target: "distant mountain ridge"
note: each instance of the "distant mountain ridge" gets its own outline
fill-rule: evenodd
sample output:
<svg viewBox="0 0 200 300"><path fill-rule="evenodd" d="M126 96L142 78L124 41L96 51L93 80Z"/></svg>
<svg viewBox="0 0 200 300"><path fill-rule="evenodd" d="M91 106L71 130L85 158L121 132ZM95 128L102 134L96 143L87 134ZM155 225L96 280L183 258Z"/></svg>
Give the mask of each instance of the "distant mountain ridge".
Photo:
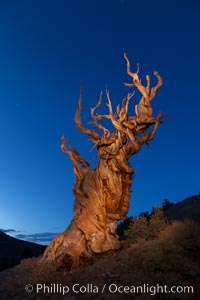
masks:
<svg viewBox="0 0 200 300"><path fill-rule="evenodd" d="M13 266L19 264L21 260L22 259L30 257L36 257L42 254L46 248L46 246L17 239L8 235L1 231L0 232L0 271L1 271L8 268Z"/></svg>
<svg viewBox="0 0 200 300"><path fill-rule="evenodd" d="M176 220L180 220L191 219L197 222L200 222L200 194L193 196L187 198L182 201L172 205L171 207L166 210L165 214L168 220L171 221Z"/></svg>

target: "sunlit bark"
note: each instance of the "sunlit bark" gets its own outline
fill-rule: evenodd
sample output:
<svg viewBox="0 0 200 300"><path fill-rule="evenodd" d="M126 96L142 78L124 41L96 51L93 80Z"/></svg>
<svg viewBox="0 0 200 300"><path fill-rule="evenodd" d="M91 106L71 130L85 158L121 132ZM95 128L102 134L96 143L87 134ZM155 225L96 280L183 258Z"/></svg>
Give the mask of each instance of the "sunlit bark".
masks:
<svg viewBox="0 0 200 300"><path fill-rule="evenodd" d="M70 157L74 164L74 173L76 177L76 181L73 190L75 196L74 211L74 217L69 227L52 241L44 253L43 260L55 260L60 266L64 266L70 268L78 265L82 257L91 257L97 253L101 253L110 250L115 250L120 248L120 242L116 232L117 227L116 222L125 218L129 208L134 170L129 163L129 159L141 149L143 145L152 140L160 124L162 119L165 115L161 113L154 118L151 101L155 96L162 83L162 79L158 72L153 72L159 82L150 91L150 76L146 75L147 85L143 86L139 77L139 64L136 72L131 72L129 59L125 53L124 57L127 63L127 73L132 77L133 83L124 85L131 88L135 87L142 95L141 99L135 107L135 115L128 115L130 101L134 93L130 93L123 99L121 107L118 105L114 114L109 91L106 90L108 114L102 115L95 113L102 103L102 91L98 103L91 110L92 123L102 132L102 135L91 129L87 128L83 125L81 120L82 98L82 87L77 110L75 114L75 121L76 125L80 131L88 135L96 147L99 158L96 168L91 169L89 163L81 157L77 150L74 148L66 138L62 137L62 143L61 147L62 151ZM109 119L114 129L112 133L99 122L103 119Z"/></svg>

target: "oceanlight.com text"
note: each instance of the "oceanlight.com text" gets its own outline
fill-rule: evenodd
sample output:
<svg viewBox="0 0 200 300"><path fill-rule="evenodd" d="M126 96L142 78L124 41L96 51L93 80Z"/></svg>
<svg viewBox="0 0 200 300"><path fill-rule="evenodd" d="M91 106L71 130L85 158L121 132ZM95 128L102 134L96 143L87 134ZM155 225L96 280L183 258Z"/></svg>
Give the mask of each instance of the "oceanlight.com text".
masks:
<svg viewBox="0 0 200 300"><path fill-rule="evenodd" d="M193 286L184 286L178 285L174 286L162 285L158 284L152 285L145 283L141 285L122 285L114 283L108 284L104 284L100 286L90 283L83 285L76 283L71 286L61 284L57 283L46 284L42 283L37 283L36 285L28 284L25 286L25 290L28 294L34 292L38 294L58 294L62 295L71 294L105 294L103 293L112 294L148 294L152 296L159 294L193 294L194 290Z"/></svg>

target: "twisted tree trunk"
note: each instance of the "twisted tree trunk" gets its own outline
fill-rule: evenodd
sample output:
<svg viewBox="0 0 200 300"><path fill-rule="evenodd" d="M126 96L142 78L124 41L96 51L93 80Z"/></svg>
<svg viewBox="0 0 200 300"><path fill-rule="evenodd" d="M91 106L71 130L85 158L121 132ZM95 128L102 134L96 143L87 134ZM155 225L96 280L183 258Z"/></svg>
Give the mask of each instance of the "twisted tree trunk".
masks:
<svg viewBox="0 0 200 300"><path fill-rule="evenodd" d="M128 116L128 106L133 93L124 98L121 107L118 105L114 115L108 89L106 92L108 102L109 114L105 115L95 115L94 112L102 104L102 92L96 106L91 111L92 123L103 132L102 136L93 130L83 126L80 117L82 106L82 90L81 88L79 103L77 111L75 115L75 122L78 128L84 133L90 136L98 151L99 161L95 169L90 169L89 163L82 158L77 151L66 138L62 137L62 150L70 157L74 164L74 172L76 176L76 181L73 190L75 196L74 211L74 217L69 227L55 238L46 249L42 261L51 260L57 261L60 266L64 266L70 268L77 266L80 262L81 257L90 257L97 253L102 253L112 249L113 250L120 249L120 242L116 231L117 227L116 222L125 218L129 208L129 204L131 196L131 188L134 171L128 161L130 157L138 152L144 144L153 139L155 134L164 115L161 113L156 118L152 116L153 111L150 103L159 88L162 84L162 77L156 72L153 73L158 79L157 85L150 90L150 77L147 75L147 86L144 87L138 77L139 67L136 73L130 72L130 63L125 53L124 55L127 62L127 72L133 79L133 84L124 84L129 87L135 86L142 93L142 97L138 105L135 106L136 116ZM112 133L98 122L100 119L109 119L116 130Z"/></svg>

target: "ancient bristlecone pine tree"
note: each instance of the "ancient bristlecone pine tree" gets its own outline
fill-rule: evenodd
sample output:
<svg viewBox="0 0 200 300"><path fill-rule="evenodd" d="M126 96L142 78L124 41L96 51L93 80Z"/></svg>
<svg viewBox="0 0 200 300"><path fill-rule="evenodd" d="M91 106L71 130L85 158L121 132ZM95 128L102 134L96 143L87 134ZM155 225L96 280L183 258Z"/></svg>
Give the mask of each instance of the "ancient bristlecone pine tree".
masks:
<svg viewBox="0 0 200 300"><path fill-rule="evenodd" d="M85 127L81 121L82 97L82 88L80 91L80 97L77 110L75 114L75 121L76 125L80 131L88 135L95 145L98 152L99 160L95 169L91 169L89 163L81 157L77 150L71 146L70 142L66 138L62 137L62 151L68 155L74 164L74 172L76 177L76 181L73 190L75 196L74 211L74 217L69 227L52 241L44 253L43 260L54 260L61 266L65 266L69 268L77 266L79 264L82 257L91 257L96 253L101 253L112 249L115 250L120 248L120 242L116 231L117 227L116 222L125 218L128 211L131 194L132 179L134 171L129 162L130 157L138 152L144 144L154 139L154 136L165 114L161 113L156 117L152 117L152 112L151 102L158 90L162 85L162 78L155 70L154 74L157 78L157 83L154 87L150 88L150 76L146 75L146 86L142 84L139 78L139 65L136 72L130 71L130 63L125 53L124 55L127 65L127 72L132 78L134 82L123 84L129 88L136 87L142 95L140 102L135 107L135 115L129 115L128 112L129 103L134 93L129 93L122 101L122 106L118 105L115 112L113 112L109 91L106 90L108 114L100 115L95 112L102 103L102 92L97 104L91 110L92 123L98 128L98 132L102 131L102 135L93 130ZM112 133L99 122L101 119L109 119L115 129Z"/></svg>

